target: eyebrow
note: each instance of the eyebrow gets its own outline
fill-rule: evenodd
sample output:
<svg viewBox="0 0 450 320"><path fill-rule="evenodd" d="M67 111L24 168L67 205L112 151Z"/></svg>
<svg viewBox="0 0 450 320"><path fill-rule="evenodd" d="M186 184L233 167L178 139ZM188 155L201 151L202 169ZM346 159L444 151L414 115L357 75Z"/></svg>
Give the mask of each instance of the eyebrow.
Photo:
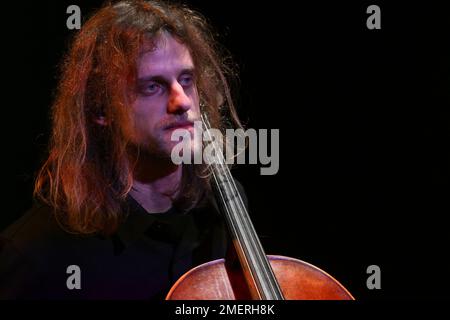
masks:
<svg viewBox="0 0 450 320"><path fill-rule="evenodd" d="M162 75L149 75L137 79L138 82L146 82L151 81L164 82L168 82L166 78ZM186 74L194 74L195 70L195 68L193 67L183 68L179 73L179 75Z"/></svg>

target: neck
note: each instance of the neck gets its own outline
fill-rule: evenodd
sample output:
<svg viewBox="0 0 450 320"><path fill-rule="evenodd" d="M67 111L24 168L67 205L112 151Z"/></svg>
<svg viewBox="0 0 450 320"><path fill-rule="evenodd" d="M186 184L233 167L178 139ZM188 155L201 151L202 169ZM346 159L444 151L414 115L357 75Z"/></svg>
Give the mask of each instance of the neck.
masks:
<svg viewBox="0 0 450 320"><path fill-rule="evenodd" d="M133 185L130 194L147 212L151 213L164 212L170 209L173 204L173 200L176 196L182 175L182 166L178 165L174 165L170 159L165 159L156 157L146 154L140 153L138 158L133 156L130 157L135 166L133 170Z"/></svg>

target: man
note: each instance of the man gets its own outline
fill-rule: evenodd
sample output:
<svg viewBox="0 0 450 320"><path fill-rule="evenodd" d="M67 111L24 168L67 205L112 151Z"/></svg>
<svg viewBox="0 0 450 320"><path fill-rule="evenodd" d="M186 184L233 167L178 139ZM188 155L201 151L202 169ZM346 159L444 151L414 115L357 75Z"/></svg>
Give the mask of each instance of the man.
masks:
<svg viewBox="0 0 450 320"><path fill-rule="evenodd" d="M231 76L203 18L187 8L154 1L124 1L105 6L89 19L75 38L64 61L62 74L52 112L53 125L48 158L38 173L35 186L35 206L2 234L0 257L0 298L162 299L176 280L189 269L201 263L223 257L227 246L226 231L213 199L207 168L202 165L175 165L171 160L171 151L177 142L171 140L172 132L179 128L188 129L192 134L194 121L199 120L201 111L207 112L214 127L221 128L222 111L227 111L233 121L239 126L226 79ZM202 147L193 139L192 152Z"/></svg>

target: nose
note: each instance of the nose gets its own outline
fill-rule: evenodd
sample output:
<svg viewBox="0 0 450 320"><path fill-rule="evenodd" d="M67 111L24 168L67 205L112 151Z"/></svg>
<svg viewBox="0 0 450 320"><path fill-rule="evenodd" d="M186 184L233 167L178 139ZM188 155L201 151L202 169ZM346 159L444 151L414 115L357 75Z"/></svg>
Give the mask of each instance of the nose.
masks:
<svg viewBox="0 0 450 320"><path fill-rule="evenodd" d="M170 93L168 104L168 113L172 113L179 114L186 112L191 108L192 104L191 99L187 96L183 87L177 82L176 82L171 86Z"/></svg>

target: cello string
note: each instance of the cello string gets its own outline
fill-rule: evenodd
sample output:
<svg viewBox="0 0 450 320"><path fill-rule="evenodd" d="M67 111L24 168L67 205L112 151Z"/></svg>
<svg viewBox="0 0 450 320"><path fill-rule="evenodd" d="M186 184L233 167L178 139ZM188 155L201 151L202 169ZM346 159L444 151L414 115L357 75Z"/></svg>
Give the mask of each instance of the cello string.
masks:
<svg viewBox="0 0 450 320"><path fill-rule="evenodd" d="M239 240L239 243L243 244L243 248L246 252L249 258L254 261L256 259L251 257L255 255L251 252L251 243L247 235L250 233L242 231L238 231L244 227L245 227L245 223L242 223L240 216L236 213L240 210L234 206L237 204L232 202L232 198L230 195L232 191L230 187L227 183L226 179L224 179L224 172L226 175L226 171L223 166L223 160L222 158L223 154L219 151L217 146L214 142L208 129L210 128L209 122L207 119L203 119L208 131L206 131L209 136L216 157L213 160L211 167L212 172L218 186L218 188L227 207L231 219L232 217L231 223L235 230L233 230L235 234ZM233 195L236 197L236 194Z"/></svg>
<svg viewBox="0 0 450 320"><path fill-rule="evenodd" d="M270 290L270 296L278 298L282 298L281 291L265 254L243 202L242 198L238 190L235 182L224 160L222 149L211 136L209 130L210 126L209 121L205 113L202 117L203 122L213 148L215 156L211 169L222 198L231 218L235 221L230 221L234 230L235 235L238 236L240 244L247 255L243 258L249 257L252 263L248 265L249 269L253 272L252 276L259 287L266 292Z"/></svg>
<svg viewBox="0 0 450 320"><path fill-rule="evenodd" d="M246 210L239 192L228 168L224 163L223 154L220 148L210 136L211 142L216 155L216 166L213 166L217 172L221 181L221 185L225 188L225 193L228 194L228 199L227 204L231 204L231 210L239 222L240 219L240 225L247 229L243 234L249 236L245 242L251 251L253 256L261 262L261 264L264 268L266 257L263 253L262 247L256 235L256 233L250 220ZM206 117L205 122L208 128L210 127L208 119ZM238 198L238 203L233 202L233 198ZM230 197L231 193L235 197ZM267 272L265 267L263 270Z"/></svg>

